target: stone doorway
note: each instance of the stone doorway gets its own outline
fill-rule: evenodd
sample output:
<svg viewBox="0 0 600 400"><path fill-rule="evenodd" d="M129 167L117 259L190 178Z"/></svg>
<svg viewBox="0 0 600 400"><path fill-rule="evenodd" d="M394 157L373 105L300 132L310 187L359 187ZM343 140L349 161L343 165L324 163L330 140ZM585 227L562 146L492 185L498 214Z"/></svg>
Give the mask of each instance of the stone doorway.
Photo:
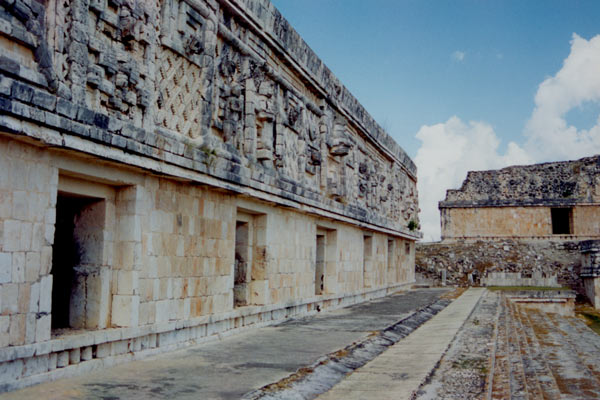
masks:
<svg viewBox="0 0 600 400"><path fill-rule="evenodd" d="M372 269L373 244L373 237L370 235L364 235L363 240L363 287L371 287Z"/></svg>
<svg viewBox="0 0 600 400"><path fill-rule="evenodd" d="M387 244L387 249L388 253L387 258L387 263L388 271L394 269L395 267L396 261L394 255L395 254L394 249L394 240L392 239L388 239Z"/></svg>
<svg viewBox="0 0 600 400"><path fill-rule="evenodd" d="M326 238L325 234L316 234L316 257L315 280L315 294L319 295L323 294L324 288L325 261L325 254Z"/></svg>
<svg viewBox="0 0 600 400"><path fill-rule="evenodd" d="M234 307L245 306L249 304L248 284L250 280L250 267L252 264L252 258L251 225L250 221L242 221L238 220L236 223L235 246L234 275Z"/></svg>
<svg viewBox="0 0 600 400"><path fill-rule="evenodd" d="M564 208L551 208L552 233L560 235L568 235L573 234L572 219L572 208L562 207Z"/></svg>
<svg viewBox="0 0 600 400"><path fill-rule="evenodd" d="M53 277L51 326L53 330L69 328L78 329L97 327L98 321L98 316L93 316L97 311L93 306L94 299L90 298L94 292L94 270L102 264L104 235L103 236L106 207L104 199L59 192L57 197L56 212L56 220L51 273Z"/></svg>
<svg viewBox="0 0 600 400"><path fill-rule="evenodd" d="M267 215L244 209L238 209L236 218L235 245L233 276L234 283L233 292L233 301L234 307L241 307L251 305L263 305L269 303L269 286L267 276L268 257L267 244Z"/></svg>

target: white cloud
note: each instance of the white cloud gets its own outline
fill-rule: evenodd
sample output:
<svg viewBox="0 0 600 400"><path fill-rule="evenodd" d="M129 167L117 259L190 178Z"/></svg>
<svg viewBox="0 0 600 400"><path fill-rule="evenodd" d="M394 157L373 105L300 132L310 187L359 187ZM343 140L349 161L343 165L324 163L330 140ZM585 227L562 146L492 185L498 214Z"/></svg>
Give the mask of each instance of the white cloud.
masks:
<svg viewBox="0 0 600 400"><path fill-rule="evenodd" d="M464 59L466 55L466 52L460 51L458 50L452 53L452 57L455 61L462 62Z"/></svg>
<svg viewBox="0 0 600 400"><path fill-rule="evenodd" d="M492 127L484 122L462 122L456 115L444 123L421 127L416 136L422 143L415 158L418 169L418 184L421 212L420 217L425 241L438 240L440 235L439 211L436 204L445 198L445 191L450 188L458 188L469 170L496 169L509 165L572 159L600 153L600 115L595 126L589 129L580 129L567 123L565 116L569 111L587 102L600 103L600 34L587 41L574 33L571 43L571 51L558 72L541 83L535 97L535 106L530 119L524 129L523 146L510 142L504 155L497 152L500 141Z"/></svg>
<svg viewBox="0 0 600 400"><path fill-rule="evenodd" d="M422 126L415 137L423 142L415 158L418 169L418 181L419 199L421 211L420 219L425 241L438 240L440 236L440 223L437 205L440 200L444 199L446 190L450 188L458 188L466 176L467 171L476 170L493 169L512 164L527 163L532 161L515 142L509 144L506 154L502 155L498 153L499 140L491 126L482 122L473 122L465 123L455 116L444 123L428 126Z"/></svg>
<svg viewBox="0 0 600 400"><path fill-rule="evenodd" d="M587 41L573 33L570 54L564 61L561 69L552 77L547 78L540 84L535 99L535 108L524 132L527 139L524 149L535 155L536 160L557 160L577 158L600 152L600 120L590 129L580 129L567 123L565 116L569 111L587 102L600 103L600 34Z"/></svg>

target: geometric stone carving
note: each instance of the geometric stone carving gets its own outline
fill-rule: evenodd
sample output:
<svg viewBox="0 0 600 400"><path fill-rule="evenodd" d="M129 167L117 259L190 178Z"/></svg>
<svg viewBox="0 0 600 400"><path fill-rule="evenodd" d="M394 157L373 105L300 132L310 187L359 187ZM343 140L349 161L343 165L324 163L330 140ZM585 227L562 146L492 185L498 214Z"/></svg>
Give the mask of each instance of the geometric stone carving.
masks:
<svg viewBox="0 0 600 400"><path fill-rule="evenodd" d="M163 127L182 134L191 138L198 138L202 133L202 117L205 112L203 105L203 81L200 68L183 57L177 55L170 50L163 48L159 66L159 96L157 107L156 122Z"/></svg>

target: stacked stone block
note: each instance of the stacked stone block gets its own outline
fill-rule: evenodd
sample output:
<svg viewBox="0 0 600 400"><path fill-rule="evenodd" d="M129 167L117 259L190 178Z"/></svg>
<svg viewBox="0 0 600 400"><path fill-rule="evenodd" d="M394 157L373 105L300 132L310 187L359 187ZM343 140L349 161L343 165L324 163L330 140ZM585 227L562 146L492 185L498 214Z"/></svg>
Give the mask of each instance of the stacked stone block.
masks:
<svg viewBox="0 0 600 400"><path fill-rule="evenodd" d="M232 275L234 235L234 206L231 200L222 195L198 188L163 180L150 179L146 181L152 189L148 190L148 204L152 210L144 223L148 228L144 234L146 253L142 256L149 268L142 270L140 278L141 296L140 315L147 315L147 319L140 322L144 324L159 323L222 312L232 309Z"/></svg>
<svg viewBox="0 0 600 400"><path fill-rule="evenodd" d="M56 172L43 166L48 157L37 149L4 139L0 139L0 167L3 172L0 177L0 196L2 200L0 206L0 304L0 341L3 346L13 346L33 343L50 339L50 322L52 277L48 275L51 265L54 228L54 214L55 194L58 176Z"/></svg>
<svg viewBox="0 0 600 400"><path fill-rule="evenodd" d="M442 239L446 241L513 238L551 240L581 240L598 238L600 230L600 212L598 191L599 155L576 160L509 167L497 170L469 172L460 189L448 190L446 197L439 205L441 214L442 232ZM569 209L568 232L556 233L553 227L552 209Z"/></svg>
<svg viewBox="0 0 600 400"><path fill-rule="evenodd" d="M0 2L0 328L0 391L66 376L206 340L217 335L347 305L381 296L413 281L410 257L388 255L387 242L415 241L420 235L407 227L417 219L416 168L402 149L386 134L314 54L268 1L216 0L118 1L96 0L49 1L13 0ZM245 303L235 305L236 225L241 217L252 225ZM327 235L322 291L317 291L317 232ZM365 270L363 236L373 237L372 261ZM60 265L63 240L76 257ZM52 296L61 292L63 304L52 304ZM60 276L62 266L71 276Z"/></svg>

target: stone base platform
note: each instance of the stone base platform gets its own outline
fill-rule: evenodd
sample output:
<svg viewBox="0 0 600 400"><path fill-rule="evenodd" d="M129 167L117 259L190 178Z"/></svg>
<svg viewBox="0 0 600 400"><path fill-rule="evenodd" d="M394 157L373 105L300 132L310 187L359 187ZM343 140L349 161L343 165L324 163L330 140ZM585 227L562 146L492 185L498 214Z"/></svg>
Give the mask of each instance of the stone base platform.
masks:
<svg viewBox="0 0 600 400"><path fill-rule="evenodd" d="M249 306L236 309L230 312L192 319L185 321L172 322L143 327L106 329L68 334L37 344L9 347L0 349L0 393L15 390L44 382L75 376L164 353L201 343L218 340L251 329L273 325L289 319L318 314L322 311L330 311L382 297L399 290L410 288L411 284L358 292L343 296L325 295L290 303L265 306Z"/></svg>
<svg viewBox="0 0 600 400"><path fill-rule="evenodd" d="M313 308L311 316L291 315L292 309L288 310L288 321L256 329L233 330L211 335L211 341L195 346L122 365L113 365L118 362L150 355L163 349L149 349L91 362L94 367L87 367L88 362L54 370L57 378L66 377L69 369L90 368L89 372L82 374L77 370L78 376L46 383L1 395L0 399L97 399L115 397L131 399L144 399L156 395L161 398L194 399L239 399L245 394L286 377L302 368L314 363L325 355L367 338L375 331L384 329L407 317L415 311L435 302L448 289L428 289L403 292L342 308L344 301L338 306L337 299L329 305L340 309L318 314ZM171 343L169 348L176 348L177 343ZM296 311L305 307L300 305Z"/></svg>

